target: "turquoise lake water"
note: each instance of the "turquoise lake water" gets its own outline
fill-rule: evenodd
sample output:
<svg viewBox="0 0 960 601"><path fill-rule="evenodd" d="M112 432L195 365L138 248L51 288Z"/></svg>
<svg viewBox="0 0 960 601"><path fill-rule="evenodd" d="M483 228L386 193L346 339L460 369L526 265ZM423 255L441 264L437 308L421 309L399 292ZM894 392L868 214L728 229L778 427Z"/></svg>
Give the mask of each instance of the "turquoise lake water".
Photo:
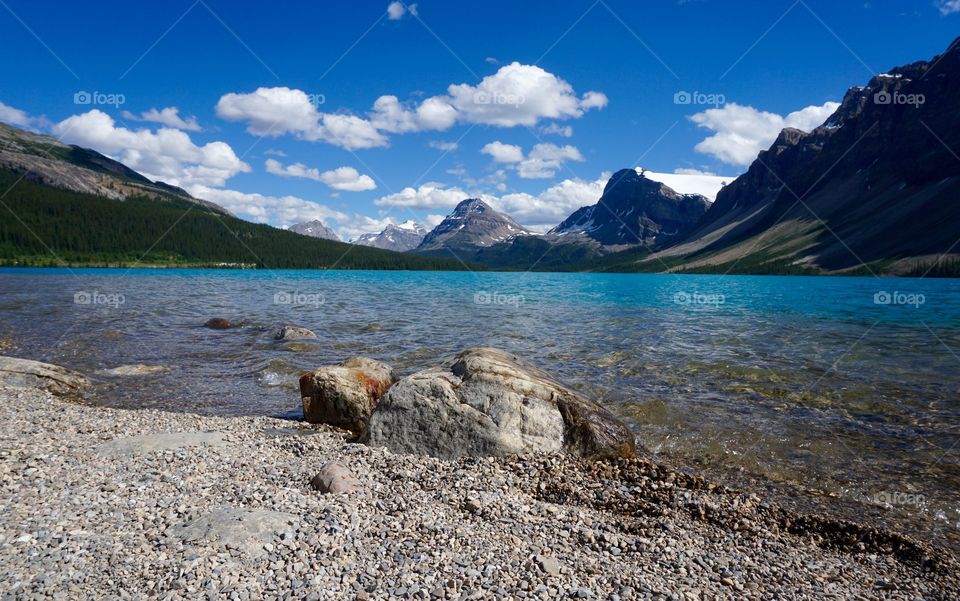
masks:
<svg viewBox="0 0 960 601"><path fill-rule="evenodd" d="M65 365L95 376L97 404L223 414L263 414L296 417L300 411L296 382L300 372L357 355L382 359L408 374L464 348L479 345L501 347L534 362L626 419L649 450L694 464L721 465L917 515L957 531L960 518L960 280L603 274L68 269L0 271L0 352ZM271 327L282 322L307 327L318 333L317 341L280 343L270 339ZM138 363L170 367L169 372L133 378L97 376L97 370ZM224 317L244 327L218 332L201 327L210 317Z"/></svg>

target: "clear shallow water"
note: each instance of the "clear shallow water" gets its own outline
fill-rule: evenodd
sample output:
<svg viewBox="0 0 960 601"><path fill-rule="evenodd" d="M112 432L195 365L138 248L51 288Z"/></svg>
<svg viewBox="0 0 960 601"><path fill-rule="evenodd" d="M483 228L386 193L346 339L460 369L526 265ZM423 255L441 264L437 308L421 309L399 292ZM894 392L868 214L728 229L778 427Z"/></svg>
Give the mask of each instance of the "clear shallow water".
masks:
<svg viewBox="0 0 960 601"><path fill-rule="evenodd" d="M597 399L628 421L649 449L699 465L734 469L876 505L886 504L903 519L921 518L939 525L947 537L957 536L960 511L960 281L861 278L555 274L62 269L58 270L0 270L0 348L0 352L62 364L95 376L98 403L112 406L147 407L220 414L298 415L297 376L306 370L357 355L383 359L407 374L471 345L504 347L547 369L578 390ZM270 339L271 327L284 322L316 331L317 341L282 343ZM111 378L96 371L135 363L169 366L170 372L140 377ZM217 316L243 323L241 328L217 332L201 327L208 318Z"/></svg>

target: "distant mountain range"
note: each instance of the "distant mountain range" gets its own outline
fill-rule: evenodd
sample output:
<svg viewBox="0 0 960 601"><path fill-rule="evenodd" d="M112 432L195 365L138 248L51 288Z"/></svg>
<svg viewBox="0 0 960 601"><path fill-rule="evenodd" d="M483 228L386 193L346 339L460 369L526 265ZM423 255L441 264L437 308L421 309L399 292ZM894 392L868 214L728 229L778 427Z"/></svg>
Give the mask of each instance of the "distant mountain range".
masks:
<svg viewBox="0 0 960 601"><path fill-rule="evenodd" d="M358 237L352 251L321 220L295 225L287 231L238 220L221 208L162 182L154 182L95 151L63 144L51 138L0 124L0 186L13 186L4 201L20 220L0 220L0 263L35 264L52 261L50 251L77 262L144 261L180 263L210 262L281 267L443 269L484 267L511 270L635 271L649 272L930 274L960 276L960 38L941 55L895 69L848 90L839 109L811 133L786 128L741 176L722 188L713 204L701 195L681 194L635 169L621 169L610 178L596 204L580 208L546 234L536 234L478 198L465 199L431 231L414 222L387 226L382 232ZM198 209L185 215L183 206Z"/></svg>
<svg viewBox="0 0 960 601"><path fill-rule="evenodd" d="M579 209L544 236L506 229L505 224L515 222L484 205L486 220L499 225L487 226L464 219L465 210L481 201L465 200L424 242L416 252L446 248L464 259L500 269L746 273L831 273L960 275L960 38L941 55L873 77L866 86L849 89L840 107L824 124L808 133L785 128L768 150L761 152L747 172L723 188L712 205L702 196L680 194L630 168L614 173L597 204Z"/></svg>
<svg viewBox="0 0 960 601"><path fill-rule="evenodd" d="M389 224L380 232L376 234L365 234L357 238L354 242L362 245L401 252L408 251L415 249L421 244L428 231L425 226L417 222L411 220L400 224Z"/></svg>
<svg viewBox="0 0 960 601"><path fill-rule="evenodd" d="M289 227L289 231L303 235L323 239L337 241L341 241L338 235L320 220L311 220L313 221L295 224Z"/></svg>

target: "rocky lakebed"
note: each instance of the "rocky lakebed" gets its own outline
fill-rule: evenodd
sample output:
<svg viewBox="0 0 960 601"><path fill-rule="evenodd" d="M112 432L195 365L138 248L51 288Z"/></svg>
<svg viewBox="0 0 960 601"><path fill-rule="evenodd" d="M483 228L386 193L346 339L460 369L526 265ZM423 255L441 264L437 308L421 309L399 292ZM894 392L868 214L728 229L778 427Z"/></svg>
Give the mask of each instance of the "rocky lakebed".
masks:
<svg viewBox="0 0 960 601"><path fill-rule="evenodd" d="M605 409L512 354L489 348L470 348L427 369L399 378L387 364L357 356L304 374L299 380L304 420L259 417L219 417L170 412L97 407L84 403L88 377L54 365L0 356L0 599L605 599L957 599L960 595L956 557L944 547L870 525L793 510L764 495L653 460L627 427ZM118 366L113 375L135 379L161 366ZM276 334L285 339L311 336L308 330L287 327Z"/></svg>

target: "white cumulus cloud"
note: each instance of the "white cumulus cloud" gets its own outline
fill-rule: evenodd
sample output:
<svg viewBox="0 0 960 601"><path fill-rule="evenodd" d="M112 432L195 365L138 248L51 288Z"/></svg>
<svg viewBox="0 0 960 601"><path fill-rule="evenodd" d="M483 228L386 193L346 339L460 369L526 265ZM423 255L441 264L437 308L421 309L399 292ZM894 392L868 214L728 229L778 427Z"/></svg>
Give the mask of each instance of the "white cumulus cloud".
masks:
<svg viewBox="0 0 960 601"><path fill-rule="evenodd" d="M433 140L428 143L429 147L446 152L451 152L456 151L459 147L458 142L449 141Z"/></svg>
<svg viewBox="0 0 960 601"><path fill-rule="evenodd" d="M151 179L182 187L197 185L212 186L223 186L227 180L238 173L250 171L250 166L239 159L230 146L222 141L211 142L201 146L194 144L187 133L176 129L161 128L154 132L148 129L132 130L117 126L111 117L99 110L94 109L85 113L72 116L53 126L53 131L66 142L92 148L114 158Z"/></svg>
<svg viewBox="0 0 960 601"><path fill-rule="evenodd" d="M960 0L938 0L938 6L940 13L944 16L955 13L960 12Z"/></svg>
<svg viewBox="0 0 960 601"><path fill-rule="evenodd" d="M540 129L540 133L544 135L556 135L569 138L573 136L573 130L572 126L561 126L555 123L550 123Z"/></svg>
<svg viewBox="0 0 960 601"><path fill-rule="evenodd" d="M526 156L520 146L494 141L486 145L481 149L481 153L488 154L495 162L514 165L520 177L526 179L545 179L555 176L557 170L567 161L584 161L583 156L577 148L571 145L560 146L549 143L536 144Z"/></svg>
<svg viewBox="0 0 960 601"><path fill-rule="evenodd" d="M559 119L580 118L587 110L603 108L607 103L607 97L600 92L590 91L581 97L577 96L571 84L535 65L525 65L515 62L500 68L495 74L483 78L476 86L461 84L449 86L446 100L457 109L459 121L504 127L525 126L535 126L540 119Z"/></svg>
<svg viewBox="0 0 960 601"><path fill-rule="evenodd" d="M295 163L284 166L278 160L268 159L265 163L265 169L269 173L285 177L292 177L309 179L321 182L336 190L347 191L366 191L376 189L376 184L370 176L360 173L353 167L345 166L322 172L316 168L311 168L301 163Z"/></svg>
<svg viewBox="0 0 960 601"><path fill-rule="evenodd" d="M595 204L600 197L610 174L605 172L597 180L566 179L548 188L537 195L522 193L507 194L490 202L494 208L510 215L517 221L535 231L545 231L559 223L579 207Z"/></svg>
<svg viewBox="0 0 960 601"><path fill-rule="evenodd" d="M821 125L840 105L835 102L828 102L820 106L812 105L784 116L771 112L761 111L753 107L730 103L720 108L712 108L688 117L700 127L715 132L694 147L699 152L711 155L726 163L739 166L747 166L755 160L760 151L767 149L775 140L783 128L793 128L809 131Z"/></svg>
<svg viewBox="0 0 960 601"><path fill-rule="evenodd" d="M0 121L8 124L20 127L28 127L33 123L33 119L25 112L0 102Z"/></svg>
<svg viewBox="0 0 960 601"><path fill-rule="evenodd" d="M179 109L176 107L167 107L160 109L152 108L137 115L125 110L122 114L124 119L159 123L168 127L188 131L199 131L202 129L197 121L196 117L192 116L185 119L179 115Z"/></svg>
<svg viewBox="0 0 960 601"><path fill-rule="evenodd" d="M255 193L247 193L233 190L196 185L187 189L195 197L213 202L229 210L240 218L260 223L268 223L281 227L288 227L295 224L318 219L326 223L330 220L344 222L350 219L348 215L321 204L294 196L272 196Z"/></svg>
<svg viewBox="0 0 960 601"><path fill-rule="evenodd" d="M387 146L387 135L427 131L444 131L459 123L492 125L501 127L534 126L541 120L560 120L580 118L587 111L605 107L608 99L602 92L590 91L578 97L571 84L537 66L514 62L483 78L477 85L455 84L448 86L446 94L431 96L420 102L401 102L396 95L383 95L376 99L367 115L362 117L347 113L321 113L313 97L300 90L283 87L261 87L251 93L229 93L222 96L216 107L217 116L225 120L246 123L248 133L261 136L291 135L307 141L324 141L350 150ZM552 132L567 136L573 131L554 124ZM412 12L414 4L406 7Z"/></svg>
<svg viewBox="0 0 960 601"><path fill-rule="evenodd" d="M389 4L387 8L387 15L389 20L396 21L402 19L404 15L408 12L413 15L417 16L418 4L405 5L402 1L394 1Z"/></svg>
<svg viewBox="0 0 960 601"><path fill-rule="evenodd" d="M351 150L387 146L387 140L370 121L353 115L319 112L310 96L301 90L284 87L261 87L251 93L228 93L221 97L216 106L216 112L219 117L228 121L245 122L249 133L260 136L277 136L288 134L307 141L322 141Z"/></svg>
<svg viewBox="0 0 960 601"><path fill-rule="evenodd" d="M506 144L499 141L495 141L485 145L481 150L481 153L491 156L494 161L500 163L518 163L524 159L524 153L522 148L518 145Z"/></svg>
<svg viewBox="0 0 960 601"><path fill-rule="evenodd" d="M426 183L416 188L407 187L400 191L378 198L373 203L379 206L401 207L432 210L452 207L470 196L467 192L457 187L448 187L439 183Z"/></svg>

